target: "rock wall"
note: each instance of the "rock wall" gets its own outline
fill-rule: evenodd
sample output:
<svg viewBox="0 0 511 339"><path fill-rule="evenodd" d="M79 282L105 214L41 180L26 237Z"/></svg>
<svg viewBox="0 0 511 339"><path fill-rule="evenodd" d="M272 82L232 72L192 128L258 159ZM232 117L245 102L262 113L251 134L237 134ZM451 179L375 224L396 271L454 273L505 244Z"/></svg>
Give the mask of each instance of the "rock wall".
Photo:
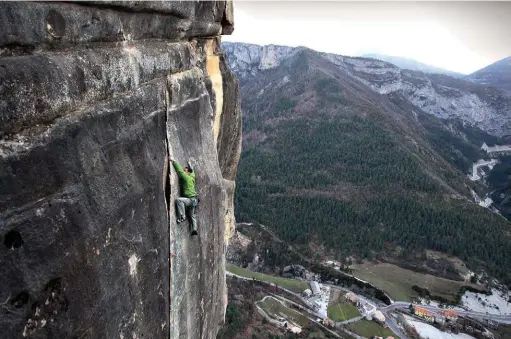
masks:
<svg viewBox="0 0 511 339"><path fill-rule="evenodd" d="M237 81L226 65L224 55L219 49L219 36L233 31L232 2L135 2L95 1L72 3L0 3L0 331L3 338L214 338L223 320L226 306L225 259L226 244L234 226L233 201L234 184L241 145L241 120ZM179 195L178 177L168 166L169 153L183 164L189 157L195 158L200 204L198 210L199 236L191 238L187 225L177 227L173 200Z"/></svg>

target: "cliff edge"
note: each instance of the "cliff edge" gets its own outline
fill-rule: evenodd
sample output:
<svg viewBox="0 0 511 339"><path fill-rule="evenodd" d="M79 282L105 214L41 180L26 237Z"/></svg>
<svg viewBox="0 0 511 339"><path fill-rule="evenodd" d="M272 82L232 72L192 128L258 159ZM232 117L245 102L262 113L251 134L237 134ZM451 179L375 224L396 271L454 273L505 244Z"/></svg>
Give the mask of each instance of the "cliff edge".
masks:
<svg viewBox="0 0 511 339"><path fill-rule="evenodd" d="M224 54L219 48L221 35L233 31L232 3L220 1L204 2L138 2L94 1L71 3L0 2L0 267L0 333L7 338L214 338L223 320L227 301L224 264L227 242L234 227L233 197L237 165L241 148L241 118L237 80L226 65ZM179 194L178 178L167 162L170 153L183 164L190 156L196 160L197 186L200 199L198 210L199 237L191 237L186 224L179 228L175 220L174 200Z"/></svg>

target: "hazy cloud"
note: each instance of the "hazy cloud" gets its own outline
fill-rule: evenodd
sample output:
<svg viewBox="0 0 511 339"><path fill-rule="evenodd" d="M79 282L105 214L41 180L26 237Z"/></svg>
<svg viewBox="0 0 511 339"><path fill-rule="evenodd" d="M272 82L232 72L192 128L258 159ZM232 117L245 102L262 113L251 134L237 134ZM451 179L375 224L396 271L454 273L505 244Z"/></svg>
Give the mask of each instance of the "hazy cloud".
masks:
<svg viewBox="0 0 511 339"><path fill-rule="evenodd" d="M409 57L426 63L460 72L468 73L500 59L511 55L511 2L374 2L266 1L235 1L235 33L225 40L250 42L260 44L274 43L294 46L302 45L323 51L350 55L372 52Z"/></svg>

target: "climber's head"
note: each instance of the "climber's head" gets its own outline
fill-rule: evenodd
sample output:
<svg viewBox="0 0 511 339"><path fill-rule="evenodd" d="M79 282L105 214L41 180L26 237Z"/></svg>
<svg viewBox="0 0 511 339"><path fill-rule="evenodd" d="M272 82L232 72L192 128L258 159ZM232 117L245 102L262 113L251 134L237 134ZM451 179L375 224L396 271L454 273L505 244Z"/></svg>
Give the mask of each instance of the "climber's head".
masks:
<svg viewBox="0 0 511 339"><path fill-rule="evenodd" d="M187 165L184 169L184 170L187 174L191 173L191 171L189 167Z"/></svg>

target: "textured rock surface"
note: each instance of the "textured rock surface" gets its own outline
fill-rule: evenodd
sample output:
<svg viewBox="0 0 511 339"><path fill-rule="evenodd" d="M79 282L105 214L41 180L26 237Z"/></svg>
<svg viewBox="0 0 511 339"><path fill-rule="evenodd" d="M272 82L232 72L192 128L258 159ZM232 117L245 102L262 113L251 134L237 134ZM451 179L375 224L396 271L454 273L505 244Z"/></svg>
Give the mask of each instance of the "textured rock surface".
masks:
<svg viewBox="0 0 511 339"><path fill-rule="evenodd" d="M267 69L270 69L278 66L282 60L295 54L299 50L296 48L271 45L263 46L241 43L232 43L226 42L222 44L228 56L229 65L232 70L243 77L244 77L250 74L254 75L256 72Z"/></svg>
<svg viewBox="0 0 511 339"><path fill-rule="evenodd" d="M401 69L394 65L383 61L372 59L347 57L333 54L321 53L325 57L337 65L340 69L371 88L372 90L381 94L396 94L427 113L432 114L443 119L460 119L468 123L473 124L492 134L503 136L511 134L509 123L511 116L511 98L505 93L493 87L481 85L439 74L427 74L420 72ZM282 46L262 46L239 43L223 43L228 58L229 66L242 77L276 67L286 59L300 51L303 47L293 48Z"/></svg>
<svg viewBox="0 0 511 339"><path fill-rule="evenodd" d="M0 3L0 212L0 263L0 332L4 338L214 338L223 319L226 305L225 262L226 241L234 225L233 202L234 181L240 149L241 125L237 81L227 67L218 46L218 35L232 32L232 3L203 2ZM169 152L183 163L190 157L196 158L198 191L201 201L198 211L199 236L191 239L186 225L179 229L175 222L173 201L178 195L178 177L167 165Z"/></svg>

